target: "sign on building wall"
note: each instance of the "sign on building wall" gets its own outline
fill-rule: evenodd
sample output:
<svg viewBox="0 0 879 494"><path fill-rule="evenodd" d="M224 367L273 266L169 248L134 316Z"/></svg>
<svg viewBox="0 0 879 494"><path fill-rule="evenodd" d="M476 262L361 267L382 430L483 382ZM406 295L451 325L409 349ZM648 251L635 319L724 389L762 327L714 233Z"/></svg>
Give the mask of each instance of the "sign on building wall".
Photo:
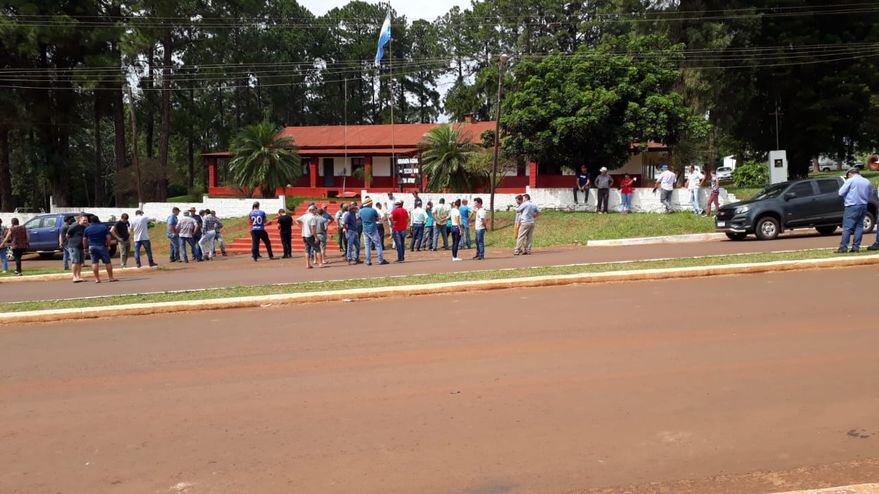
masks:
<svg viewBox="0 0 879 494"><path fill-rule="evenodd" d="M420 186L421 182L421 175L419 159L416 157L412 157L408 158L396 158L396 168L398 176L398 183L402 186Z"/></svg>

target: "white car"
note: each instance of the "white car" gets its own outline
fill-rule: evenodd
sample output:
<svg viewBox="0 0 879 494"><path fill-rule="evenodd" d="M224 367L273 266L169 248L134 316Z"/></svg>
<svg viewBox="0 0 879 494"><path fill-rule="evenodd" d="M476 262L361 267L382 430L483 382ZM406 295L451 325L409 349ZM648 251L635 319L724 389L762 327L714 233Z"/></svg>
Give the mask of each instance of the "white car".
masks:
<svg viewBox="0 0 879 494"><path fill-rule="evenodd" d="M716 169L716 175L719 181L732 181L733 167L723 166Z"/></svg>

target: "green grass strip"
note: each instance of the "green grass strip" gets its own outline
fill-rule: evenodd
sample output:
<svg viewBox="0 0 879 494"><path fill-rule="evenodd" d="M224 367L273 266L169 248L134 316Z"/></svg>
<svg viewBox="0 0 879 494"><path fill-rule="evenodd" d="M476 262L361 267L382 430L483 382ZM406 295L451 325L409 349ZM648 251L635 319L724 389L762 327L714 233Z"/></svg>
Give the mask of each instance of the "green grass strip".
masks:
<svg viewBox="0 0 879 494"><path fill-rule="evenodd" d="M340 280L317 281L256 286L241 286L222 288L99 297L80 299L26 301L0 304L0 312L17 312L39 310L123 305L128 304L186 301L283 294L303 293L352 289L363 289L435 283L576 274L614 272L629 270L677 268L700 266L714 266L745 263L764 263L781 261L820 259L838 256L829 249L803 251L713 256L660 260L535 267L478 271L442 273ZM852 256L869 254L864 252Z"/></svg>

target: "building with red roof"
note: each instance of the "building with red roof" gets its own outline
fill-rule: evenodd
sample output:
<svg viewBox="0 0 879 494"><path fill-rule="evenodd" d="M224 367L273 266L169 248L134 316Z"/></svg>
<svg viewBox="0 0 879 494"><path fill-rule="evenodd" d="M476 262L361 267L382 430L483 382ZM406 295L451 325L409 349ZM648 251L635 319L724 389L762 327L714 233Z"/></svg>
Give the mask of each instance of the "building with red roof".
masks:
<svg viewBox="0 0 879 494"><path fill-rule="evenodd" d="M418 157L418 145L426 133L441 124L404 124L285 127L281 135L291 137L302 159L304 174L297 182L278 192L290 195L320 197L340 197L357 195L363 189L379 192L424 190L428 177L419 174ZM533 162L505 175L498 192L524 192L527 187L573 187L573 177L565 173L558 167L537 165ZM201 154L208 169L209 182L208 193L212 196L238 196L243 191L227 183L227 162L233 155L229 152L208 152ZM639 177L665 155L666 148L660 144L650 143L645 153L637 152L637 146L633 146L633 153L629 163L614 173L629 173ZM495 131L495 122L475 122L469 120L455 124L468 134L472 142L482 144L485 131Z"/></svg>

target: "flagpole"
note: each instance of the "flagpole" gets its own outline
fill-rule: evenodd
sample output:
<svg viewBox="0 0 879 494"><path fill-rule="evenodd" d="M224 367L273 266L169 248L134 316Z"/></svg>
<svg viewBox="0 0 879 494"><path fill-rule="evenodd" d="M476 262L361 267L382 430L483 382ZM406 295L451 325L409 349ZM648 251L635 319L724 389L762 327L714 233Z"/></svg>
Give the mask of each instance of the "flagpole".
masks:
<svg viewBox="0 0 879 494"><path fill-rule="evenodd" d="M398 165L396 161L395 144L394 110L394 98L395 100L394 87L393 58L393 33L388 40L390 58L389 56L390 78L389 82L390 92L390 104L391 132L391 146L392 152L391 161L394 172L396 175L399 182L401 178ZM389 3L388 6L388 16L392 23L392 12ZM400 192L403 193L403 184L399 183Z"/></svg>

